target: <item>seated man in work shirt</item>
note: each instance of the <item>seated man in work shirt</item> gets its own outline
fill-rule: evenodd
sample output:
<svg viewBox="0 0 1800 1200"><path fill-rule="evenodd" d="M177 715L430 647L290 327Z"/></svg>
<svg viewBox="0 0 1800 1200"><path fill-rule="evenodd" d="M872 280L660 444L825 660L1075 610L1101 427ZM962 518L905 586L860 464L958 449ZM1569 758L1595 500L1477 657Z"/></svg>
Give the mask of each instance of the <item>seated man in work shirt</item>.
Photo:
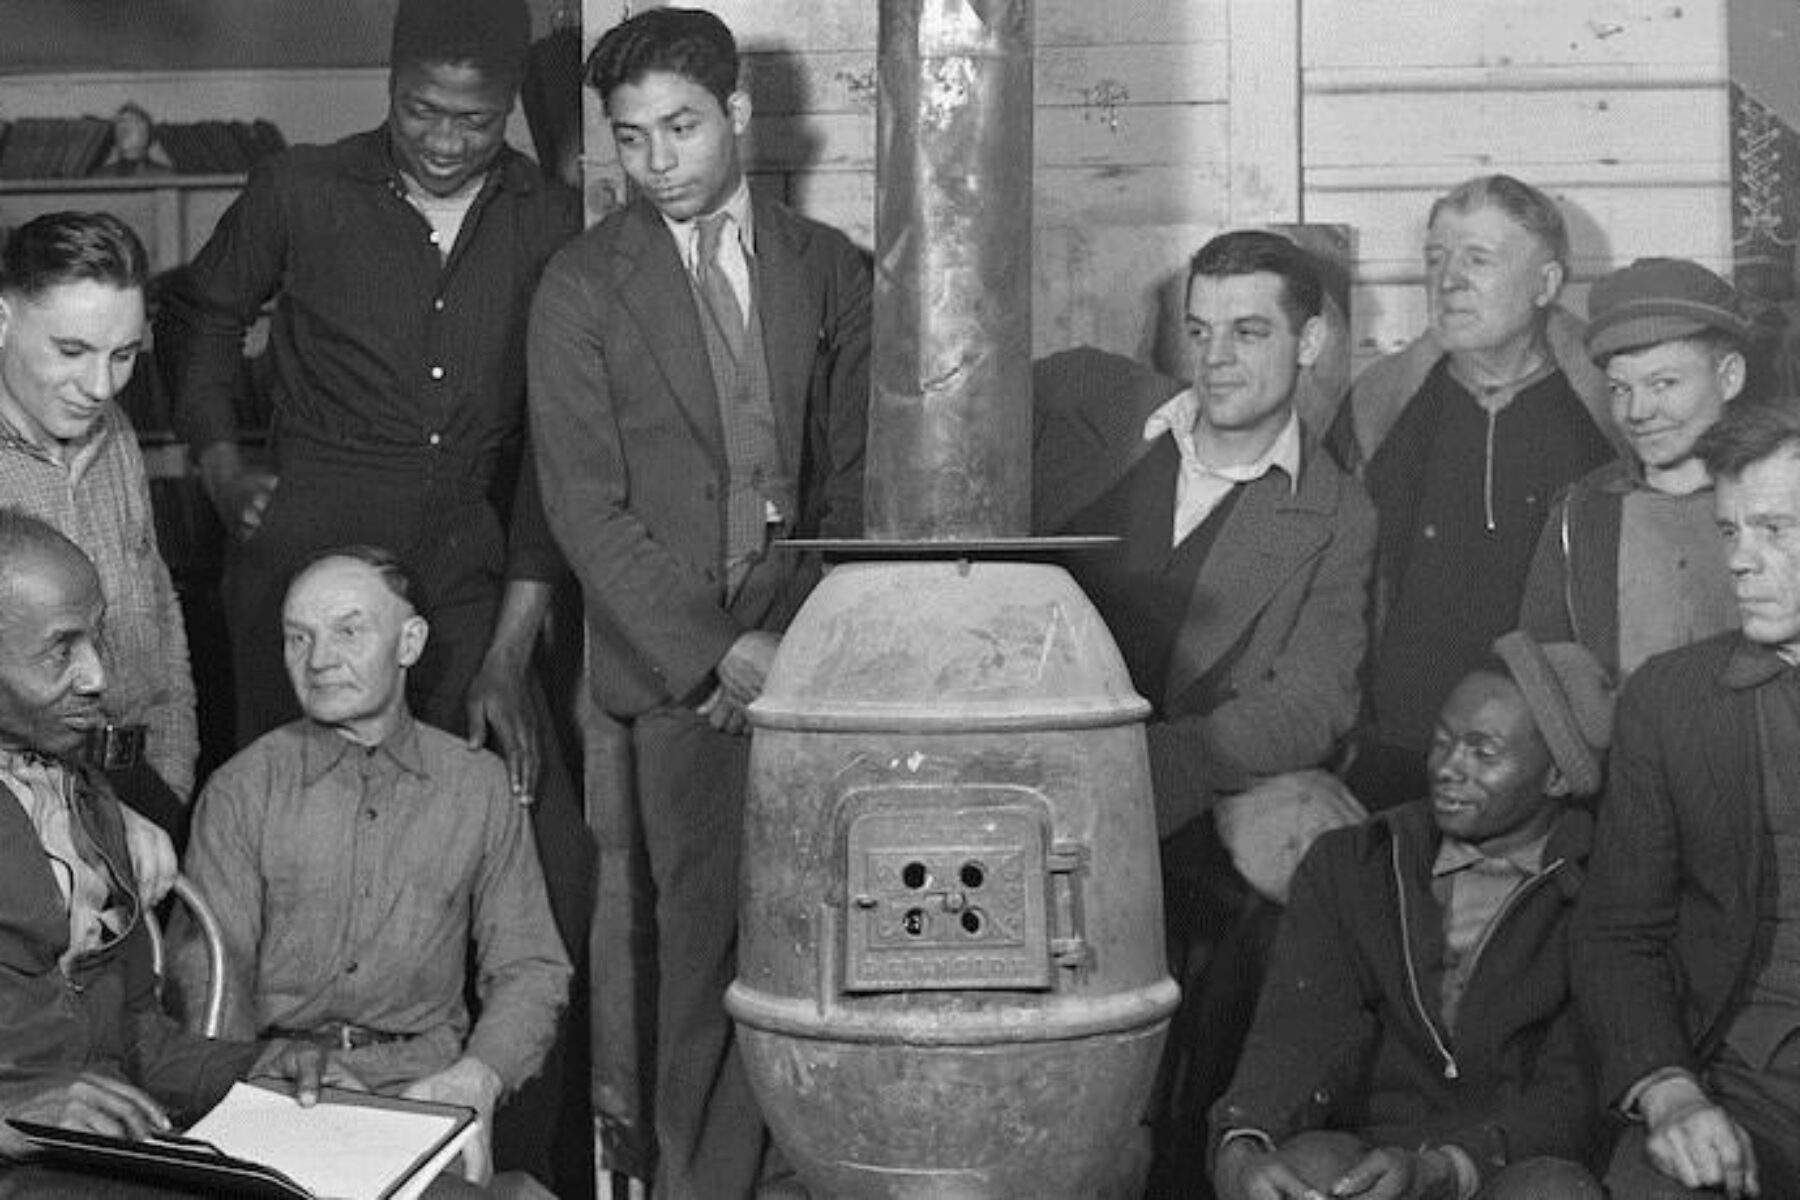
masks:
<svg viewBox="0 0 1800 1200"><path fill-rule="evenodd" d="M502 759L413 719L405 703L406 672L423 651L428 634L413 578L391 554L375 547L350 547L327 552L301 569L290 586L282 612L286 665L305 717L261 737L217 771L201 795L185 870L218 914L233 975L225 1029L233 1036L273 1030L335 1046L347 1066L372 1088L474 1107L488 1130L496 1105L541 1068L567 994L570 967L550 915L527 811L513 799ZM480 1016L473 1024L464 1000L465 959L473 941ZM489 1171L485 1136L464 1157L469 1177L482 1180ZM198 958L190 938L177 956L177 976L187 982Z"/></svg>

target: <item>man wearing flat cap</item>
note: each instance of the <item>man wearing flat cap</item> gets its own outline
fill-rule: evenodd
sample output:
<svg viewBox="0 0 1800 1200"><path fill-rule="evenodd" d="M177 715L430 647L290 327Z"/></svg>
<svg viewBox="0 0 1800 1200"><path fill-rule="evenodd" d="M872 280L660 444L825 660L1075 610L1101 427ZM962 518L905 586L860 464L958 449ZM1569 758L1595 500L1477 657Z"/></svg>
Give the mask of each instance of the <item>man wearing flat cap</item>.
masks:
<svg viewBox="0 0 1800 1200"><path fill-rule="evenodd" d="M241 747L300 715L283 665L282 601L294 570L322 550L351 542L387 546L413 566L432 614L433 637L406 681L411 712L477 747L489 740L506 761L512 795L530 804L553 912L571 959L581 960L592 901L592 848L566 767L550 749L548 709L529 667L554 584L567 571L547 529L526 445L525 334L529 303L546 260L579 226L579 200L504 141L529 52L531 20L525 0L400 0L394 17L387 117L382 126L325 146L299 146L260 165L160 311L156 342L176 367L177 425L196 452L204 485L231 535L223 583ZM245 332L269 309L270 462L254 464L239 444Z"/></svg>
<svg viewBox="0 0 1800 1200"><path fill-rule="evenodd" d="M1800 520L1800 400L1745 399L1732 404L1697 444L1696 455L1714 482L1716 511L1741 628L1658 656L1639 668L1622 692L1607 796L1600 806L1596 850L1576 921L1574 971L1578 998L1599 1051L1601 1099L1632 1120L1607 1174L1613 1195L1641 1200L1691 1196L1800 1197L1800 802Z"/></svg>
<svg viewBox="0 0 1800 1200"><path fill-rule="evenodd" d="M1750 330L1731 284L1695 262L1668 258L1644 258L1607 276L1592 287L1586 346L1607 379L1613 420L1631 455L1599 467L1573 484L1544 523L1522 600L1519 625L1543 640L1579 640L1621 679L1651 656L1737 627L1737 615L1723 548L1714 523L1712 482L1694 446L1745 388Z"/></svg>
<svg viewBox="0 0 1800 1200"><path fill-rule="evenodd" d="M1298 870L1252 1030L1230 1089L1212 1110L1214 1183L1221 1200L1322 1200L1326 1195L1499 1200L1600 1200L1599 1186L1582 1163L1595 1149L1599 1117L1569 987L1568 929L1592 839L1592 818L1569 800L1599 791L1612 717L1611 679L1588 651L1570 643L1542 645L1519 631L1496 640L1491 657L1460 679L1439 711L1428 757L1430 798L1386 809L1366 824L1322 834Z"/></svg>

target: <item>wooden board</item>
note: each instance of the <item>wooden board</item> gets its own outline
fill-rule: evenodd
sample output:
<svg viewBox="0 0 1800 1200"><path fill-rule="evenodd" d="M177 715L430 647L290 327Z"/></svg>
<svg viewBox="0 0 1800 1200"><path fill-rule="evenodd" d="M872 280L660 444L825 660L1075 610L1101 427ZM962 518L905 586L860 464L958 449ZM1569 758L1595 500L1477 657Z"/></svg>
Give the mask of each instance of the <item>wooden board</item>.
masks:
<svg viewBox="0 0 1800 1200"><path fill-rule="evenodd" d="M1377 164L1458 164L1474 175L1500 162L1546 166L1632 161L1685 169L1696 163L1725 163L1728 102L1723 88L1714 86L1673 91L1612 91L1502 92L1420 95L1398 90L1384 93L1311 97L1305 108L1303 140L1309 168Z"/></svg>
<svg viewBox="0 0 1800 1200"><path fill-rule="evenodd" d="M1722 61L1727 0L1456 0L1341 0L1305 6L1305 67L1351 66L1388 68L1466 66L1519 67L1548 64L1588 67L1666 63L1716 64Z"/></svg>

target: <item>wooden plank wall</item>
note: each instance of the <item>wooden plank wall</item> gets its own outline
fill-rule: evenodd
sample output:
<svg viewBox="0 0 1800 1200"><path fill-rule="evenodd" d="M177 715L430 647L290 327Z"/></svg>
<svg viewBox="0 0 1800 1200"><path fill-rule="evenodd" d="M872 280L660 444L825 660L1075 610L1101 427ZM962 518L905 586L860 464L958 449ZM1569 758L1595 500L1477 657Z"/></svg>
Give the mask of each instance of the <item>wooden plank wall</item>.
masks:
<svg viewBox="0 0 1800 1200"><path fill-rule="evenodd" d="M1034 328L1037 353L1084 342L1155 358L1171 327L1160 301L1192 250L1241 210L1247 219L1291 220L1298 205L1298 164L1293 153L1298 42L1291 18L1298 0L1042 0L1037 9ZM752 181L808 214L843 228L861 246L873 248L877 5L871 0L718 0L711 5L735 31L746 54L748 84L757 112L747 150ZM602 208L624 192L603 117L589 94L586 165L591 208ZM624 0L586 0L584 24L589 44L631 8ZM1234 90L1242 110L1259 118L1232 124Z"/></svg>
<svg viewBox="0 0 1800 1200"><path fill-rule="evenodd" d="M1536 0L1312 0L1304 6L1302 45L1304 217L1307 221L1344 222L1358 230L1358 284L1354 296L1354 350L1361 360L1403 344L1425 325L1420 253L1426 213L1433 198L1466 176L1507 171L1556 195L1570 221L1574 256L1570 306L1584 310L1587 283L1643 254L1688 256L1730 274L1730 187L1725 0Z"/></svg>

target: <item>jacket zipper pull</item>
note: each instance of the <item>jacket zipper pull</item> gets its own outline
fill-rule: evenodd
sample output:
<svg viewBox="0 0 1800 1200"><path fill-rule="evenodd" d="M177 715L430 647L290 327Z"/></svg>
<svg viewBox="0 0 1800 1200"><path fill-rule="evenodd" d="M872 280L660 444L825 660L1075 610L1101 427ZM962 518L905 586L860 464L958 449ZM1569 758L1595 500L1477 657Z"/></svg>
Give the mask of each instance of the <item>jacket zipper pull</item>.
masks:
<svg viewBox="0 0 1800 1200"><path fill-rule="evenodd" d="M1460 1078L1460 1074L1459 1069L1454 1059L1447 1058L1445 1064L1443 1072L1444 1077L1449 1080L1456 1080Z"/></svg>

